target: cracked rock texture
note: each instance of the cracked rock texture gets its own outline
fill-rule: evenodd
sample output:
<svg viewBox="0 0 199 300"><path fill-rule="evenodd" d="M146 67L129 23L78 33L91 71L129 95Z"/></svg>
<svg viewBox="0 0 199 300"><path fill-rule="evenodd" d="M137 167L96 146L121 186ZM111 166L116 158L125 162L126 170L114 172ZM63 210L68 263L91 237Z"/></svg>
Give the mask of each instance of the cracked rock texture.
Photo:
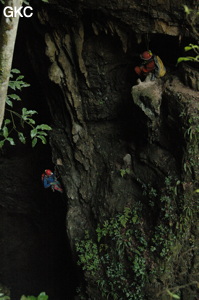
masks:
<svg viewBox="0 0 199 300"><path fill-rule="evenodd" d="M64 186L68 207L66 218L67 230L71 247L75 253L75 240L83 238L85 229L94 232L96 223L102 223L107 218L123 210L128 203L132 204L143 197L142 184L154 186L161 190L166 176L187 178L183 168L185 157L190 157L184 151L187 142L184 137L186 124L186 119L181 119L180 113L187 110L190 92L193 96L192 102L198 102L198 94L182 84L178 79L179 75L173 58L181 52L178 40L185 37L189 33L184 21L183 2L154 0L148 1L83 1L58 1L38 10L37 26L42 29L41 42L37 47L29 38L30 57L34 65L35 73L41 80L52 116L54 127L50 140L55 166L57 159L61 159L63 165L57 166ZM146 49L146 42L150 43L150 47L163 59L167 68L167 75L158 81L137 85L133 69L139 59L139 52ZM120 174L121 170L126 168L125 157L128 157L130 173L123 178ZM174 277L160 278L164 284L168 280L174 284L178 279ZM149 285L150 298L161 285L157 284L154 289ZM196 176L197 170L193 170L190 181ZM196 7L196 1L188 4ZM196 299L190 295L190 300Z"/></svg>
<svg viewBox="0 0 199 300"><path fill-rule="evenodd" d="M85 229L94 233L96 224L101 223L118 212L122 212L125 206L143 200L143 185L155 186L158 191L163 188L165 177L171 176L187 183L198 178L198 164L192 165L190 172L186 172L185 163L196 159L196 155L188 151L190 145L195 142L184 138L187 127L187 118L193 118L197 127L198 97L197 91L192 90L193 86L185 86L180 80L180 73L176 66L176 60L183 47L178 41L191 37L188 26L184 20L184 14L182 4L186 3L194 7L198 6L196 1L172 1L167 0L133 1L82 0L71 1L58 0L42 6L35 6L37 13L29 27L32 34L26 37L29 59L34 70L34 75L40 83L45 97L42 101L47 103L51 116L53 130L50 136L50 144L52 151L52 160L58 171L65 191L64 198L67 203L66 226L71 248L75 257L75 239L83 239ZM157 81L137 84L137 78L134 72L134 67L139 61L139 53L147 48L148 42L152 51L156 52L163 60L168 70L165 77ZM179 263L178 256L180 252L168 263L169 275L162 274L157 280L149 282L147 288L149 300L154 300L155 295L166 287L190 283L195 273L190 270L191 256L183 266L184 271L191 278L178 277L178 269L173 267ZM182 299L196 300L198 296L196 291L187 286ZM131 170L122 178L120 169L127 169ZM95 299L95 291L90 289L90 299ZM189 239L192 229L190 223L186 239ZM187 246L185 238L182 243L184 252ZM165 295L158 299L166 300L170 297ZM193 234L196 238L198 231L194 228ZM193 249L193 257L197 257ZM187 193L186 189L181 193Z"/></svg>

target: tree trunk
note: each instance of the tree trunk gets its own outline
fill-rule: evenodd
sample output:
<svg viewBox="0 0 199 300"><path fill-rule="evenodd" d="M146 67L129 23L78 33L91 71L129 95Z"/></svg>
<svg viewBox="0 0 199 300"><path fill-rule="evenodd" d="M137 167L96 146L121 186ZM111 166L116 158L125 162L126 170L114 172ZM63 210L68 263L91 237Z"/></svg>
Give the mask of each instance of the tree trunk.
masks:
<svg viewBox="0 0 199 300"><path fill-rule="evenodd" d="M2 126L4 116L6 100L9 81L10 72L11 70L12 62L17 31L19 19L19 14L15 17L5 17L3 14L2 17L0 29L0 84L1 82L0 89L0 129ZM4 7L9 6L13 8L15 7L18 8L22 5L23 1L24 0L6 0L4 6Z"/></svg>

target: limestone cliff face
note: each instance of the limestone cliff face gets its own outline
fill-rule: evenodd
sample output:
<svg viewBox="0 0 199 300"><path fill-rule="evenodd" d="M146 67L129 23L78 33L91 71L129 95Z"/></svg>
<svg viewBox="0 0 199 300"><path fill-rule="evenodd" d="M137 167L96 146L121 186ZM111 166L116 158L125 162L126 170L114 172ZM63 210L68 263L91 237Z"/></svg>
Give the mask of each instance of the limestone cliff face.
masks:
<svg viewBox="0 0 199 300"><path fill-rule="evenodd" d="M73 251L75 240L83 238L85 229L94 233L96 225L124 209L129 204L133 207L136 202L143 201L143 185L152 186L160 191L164 186L165 178L169 176L185 183L180 185L182 196L187 190L187 184L193 185L193 181L198 177L194 151L188 152L189 146L193 141L186 134L188 128L187 118L193 118L192 128L196 128L197 121L195 117L198 110L198 94L181 83L178 79L179 75L175 65L175 60L183 47L177 42L190 33L184 20L182 1L165 1L159 0L141 1L63 1L59 0L38 8L38 14L34 21L35 27L31 28L37 40L29 38L28 45L31 59L36 75L41 82L53 118L53 131L50 137L50 143L53 155L52 159L58 170L64 187L68 209L66 219L67 231ZM133 68L137 62L139 52L146 49L148 45L151 49L162 57L168 70L166 77L145 87L131 93L131 88L137 84ZM168 286L185 285L197 279L178 278L177 273L172 276L162 274L157 281L148 284L148 299L155 299L152 295L162 295L161 291ZM185 248L179 247L172 261L173 265L162 260L168 267L170 275L178 259L178 255L187 249L186 240L193 234L190 220L187 234L182 243ZM184 272L191 276L190 260L184 264ZM196 294L195 290L188 299L185 292L182 299L195 300ZM161 299L170 299L164 293ZM128 170L124 177L121 170ZM95 299L91 289L90 298ZM198 4L188 1L193 7ZM194 212L191 217L195 218Z"/></svg>

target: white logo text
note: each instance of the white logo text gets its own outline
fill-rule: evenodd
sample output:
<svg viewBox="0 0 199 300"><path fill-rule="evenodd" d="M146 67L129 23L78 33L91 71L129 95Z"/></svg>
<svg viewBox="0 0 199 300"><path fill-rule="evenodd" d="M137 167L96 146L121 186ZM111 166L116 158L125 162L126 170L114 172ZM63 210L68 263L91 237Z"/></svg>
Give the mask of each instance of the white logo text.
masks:
<svg viewBox="0 0 199 300"><path fill-rule="evenodd" d="M33 9L31 6L22 7L22 6L18 8L14 7L14 8L10 6L6 6L3 11L3 15L6 17L16 17L18 15L20 17L28 17L26 18L32 17L33 13L34 12L30 12L34 10Z"/></svg>

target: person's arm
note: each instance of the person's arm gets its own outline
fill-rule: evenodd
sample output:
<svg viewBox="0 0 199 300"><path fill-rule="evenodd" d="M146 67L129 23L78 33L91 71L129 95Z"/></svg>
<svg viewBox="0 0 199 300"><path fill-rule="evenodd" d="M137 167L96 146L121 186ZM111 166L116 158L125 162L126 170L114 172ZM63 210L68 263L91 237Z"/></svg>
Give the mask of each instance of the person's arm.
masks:
<svg viewBox="0 0 199 300"><path fill-rule="evenodd" d="M155 64L154 60L153 60L149 62L143 66L142 70L144 73L148 73L153 71L155 68Z"/></svg>

